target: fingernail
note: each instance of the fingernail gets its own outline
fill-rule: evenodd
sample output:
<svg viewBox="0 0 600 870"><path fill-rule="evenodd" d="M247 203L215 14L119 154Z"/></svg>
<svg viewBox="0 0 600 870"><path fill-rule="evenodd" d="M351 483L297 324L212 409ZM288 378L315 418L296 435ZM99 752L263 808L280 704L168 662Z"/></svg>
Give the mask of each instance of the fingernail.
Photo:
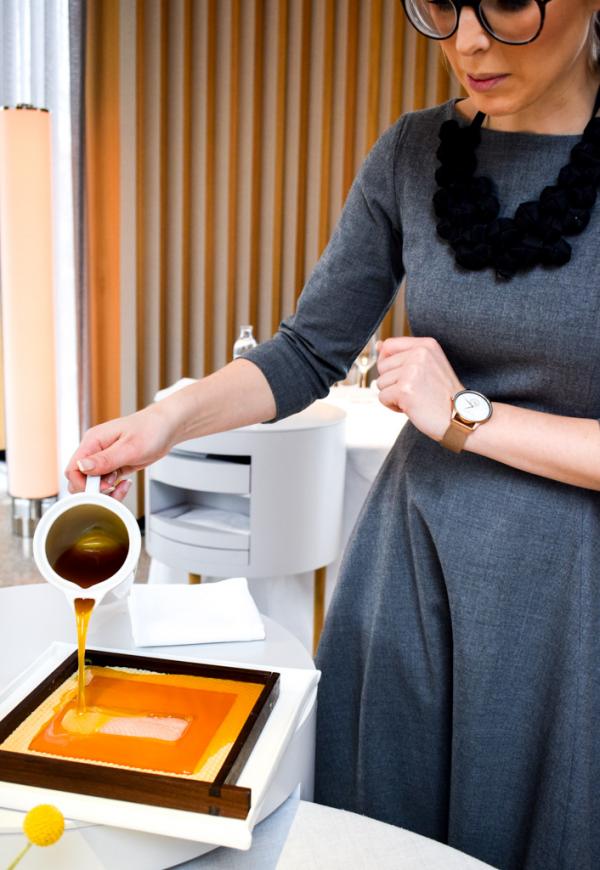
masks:
<svg viewBox="0 0 600 870"><path fill-rule="evenodd" d="M84 459L82 460L78 460L77 463L79 470L83 473L90 471L95 467L95 462L90 459Z"/></svg>
<svg viewBox="0 0 600 870"><path fill-rule="evenodd" d="M124 495L127 495L131 487L132 481L131 479L126 479L122 481L121 481L120 485L121 491Z"/></svg>
<svg viewBox="0 0 600 870"><path fill-rule="evenodd" d="M108 475L105 481L108 486L112 486L116 483L117 477L117 472L115 471Z"/></svg>

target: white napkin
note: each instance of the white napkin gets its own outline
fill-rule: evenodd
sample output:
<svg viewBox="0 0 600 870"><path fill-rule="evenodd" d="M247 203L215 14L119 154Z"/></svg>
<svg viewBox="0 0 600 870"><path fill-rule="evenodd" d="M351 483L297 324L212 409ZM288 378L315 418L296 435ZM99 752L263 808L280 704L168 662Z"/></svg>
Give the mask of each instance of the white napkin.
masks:
<svg viewBox="0 0 600 870"><path fill-rule="evenodd" d="M216 582L192 585L186 584L171 584L133 585L128 601L133 636L136 646L160 646L261 640L265 638L265 629L257 608L249 592L246 578L240 577Z"/></svg>
<svg viewBox="0 0 600 870"><path fill-rule="evenodd" d="M181 378L173 384L168 387L158 391L154 397L154 401L159 401L191 384L196 382L196 379L190 378Z"/></svg>

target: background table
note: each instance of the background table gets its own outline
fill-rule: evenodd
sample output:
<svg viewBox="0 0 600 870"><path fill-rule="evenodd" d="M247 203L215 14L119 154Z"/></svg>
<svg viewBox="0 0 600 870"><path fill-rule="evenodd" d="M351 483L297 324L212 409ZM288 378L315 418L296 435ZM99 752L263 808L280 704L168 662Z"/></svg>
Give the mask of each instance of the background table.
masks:
<svg viewBox="0 0 600 870"><path fill-rule="evenodd" d="M337 580L340 561L366 497L390 450L408 419L405 414L392 411L379 402L377 391L373 388L363 389L356 386L342 386L331 389L327 402L346 412L346 472L343 513L342 552L337 560L328 567L326 601L328 606Z"/></svg>
<svg viewBox="0 0 600 870"><path fill-rule="evenodd" d="M45 583L28 586L0 588L0 691L48 648L53 641L75 642L75 620L63 593ZM74 830L79 850L77 870L151 870L168 867L201 854L203 845L164 837L120 829L84 824L78 824ZM269 618L265 618L266 637L264 641L143 648L147 654L178 656L205 661L231 661L263 666L313 668L312 658L302 644L286 630ZM283 782L294 776L299 763L304 767L302 779L305 795L312 799L315 703L295 734L278 769L277 779ZM134 649L126 602L99 608L92 618L88 639L89 646L113 647L125 650ZM290 793L279 794L273 789L270 798L276 807ZM71 864L54 864L62 870L70 870ZM225 850L235 858L236 850ZM289 791L296 786L297 778Z"/></svg>

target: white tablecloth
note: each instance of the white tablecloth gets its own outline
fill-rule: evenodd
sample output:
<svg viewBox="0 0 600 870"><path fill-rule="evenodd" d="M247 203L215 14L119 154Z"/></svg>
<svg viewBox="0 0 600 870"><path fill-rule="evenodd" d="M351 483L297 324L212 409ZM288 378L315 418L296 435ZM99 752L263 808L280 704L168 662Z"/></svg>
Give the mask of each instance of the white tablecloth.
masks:
<svg viewBox="0 0 600 870"><path fill-rule="evenodd" d="M379 870L493 870L490 866L447 846L404 829L376 821L367 817L301 801L277 864L277 870L371 870L375 868Z"/></svg>

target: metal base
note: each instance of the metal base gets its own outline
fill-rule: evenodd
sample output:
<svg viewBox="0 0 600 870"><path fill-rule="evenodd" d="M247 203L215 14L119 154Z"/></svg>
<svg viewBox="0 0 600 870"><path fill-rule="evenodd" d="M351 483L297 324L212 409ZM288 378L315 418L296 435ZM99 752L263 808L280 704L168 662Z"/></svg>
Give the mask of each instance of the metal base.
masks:
<svg viewBox="0 0 600 870"><path fill-rule="evenodd" d="M32 499L12 497L12 531L14 535L24 538L31 538L41 517L57 500L57 496L52 496L41 499Z"/></svg>

